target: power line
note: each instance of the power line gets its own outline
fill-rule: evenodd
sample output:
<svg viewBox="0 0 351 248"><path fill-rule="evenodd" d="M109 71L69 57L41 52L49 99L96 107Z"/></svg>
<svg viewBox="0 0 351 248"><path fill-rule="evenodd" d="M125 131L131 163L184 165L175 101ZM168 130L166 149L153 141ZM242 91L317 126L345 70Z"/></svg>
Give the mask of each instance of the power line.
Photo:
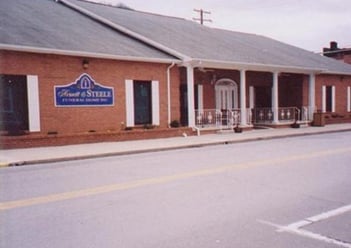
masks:
<svg viewBox="0 0 351 248"><path fill-rule="evenodd" d="M202 9L194 9L194 11L199 13L200 14L200 18L193 18L194 21L200 21L200 24L203 25L205 21L206 22L212 22L212 20L210 19L206 19L204 18L204 14L211 14L211 12L210 11L206 11Z"/></svg>

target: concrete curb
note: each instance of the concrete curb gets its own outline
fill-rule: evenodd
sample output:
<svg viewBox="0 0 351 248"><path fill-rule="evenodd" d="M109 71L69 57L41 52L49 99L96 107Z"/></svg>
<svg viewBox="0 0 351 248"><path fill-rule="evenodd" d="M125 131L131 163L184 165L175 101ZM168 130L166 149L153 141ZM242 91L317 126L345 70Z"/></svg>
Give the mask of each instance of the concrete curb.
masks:
<svg viewBox="0 0 351 248"><path fill-rule="evenodd" d="M346 129L334 130L323 130L316 132L304 132L291 134L273 135L265 137L257 137L249 138L238 140L226 139L219 141L207 142L192 144L172 146L165 147L159 148L153 148L134 150L127 151L102 153L85 155L81 155L69 157L60 157L44 159L36 159L24 161L20 161L7 163L0 163L0 167L11 167L28 165L50 163L62 162L69 161L89 159L108 157L117 156L146 153L151 152L157 152L174 150L195 148L199 148L209 146L225 145L229 144L244 143L258 141L264 141L276 139L289 138L296 137L317 135L331 133L347 132L351 131L351 127Z"/></svg>

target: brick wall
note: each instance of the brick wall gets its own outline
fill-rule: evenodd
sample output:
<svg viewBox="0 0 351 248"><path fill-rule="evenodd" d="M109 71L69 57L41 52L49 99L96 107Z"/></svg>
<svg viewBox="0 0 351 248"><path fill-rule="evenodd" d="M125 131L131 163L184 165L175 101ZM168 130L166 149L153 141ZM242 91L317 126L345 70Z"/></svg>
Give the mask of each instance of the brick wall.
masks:
<svg viewBox="0 0 351 248"><path fill-rule="evenodd" d="M181 137L185 135L189 136L197 134L190 128L159 128L147 130L141 129L135 129L128 131L106 132L102 132L66 134L53 134L49 135L45 134L36 134L17 136L0 136L0 149L7 149L24 148L33 147L56 146L87 143L108 142L115 142L135 140L160 138Z"/></svg>
<svg viewBox="0 0 351 248"><path fill-rule="evenodd" d="M343 58L345 63L351 64L351 54L347 54L343 56L345 57Z"/></svg>
<svg viewBox="0 0 351 248"><path fill-rule="evenodd" d="M318 75L316 78L316 101L317 109L322 109L322 87L323 85L328 86L335 86L335 113L337 113L343 115L349 114L347 112L347 87L351 85L351 76L333 75Z"/></svg>
<svg viewBox="0 0 351 248"><path fill-rule="evenodd" d="M166 72L169 65L165 64L119 61L113 60L89 58L89 67L83 70L82 63L84 58L78 57L55 55L0 51L0 56L2 60L0 68L0 74L25 75L38 75L39 85L40 105L41 133L56 132L62 134L87 132L91 130L98 131L117 131L123 129L126 121L125 90L125 79L140 80L155 80L159 81L160 103L160 128L166 128L168 125L167 113L168 115L167 96L167 76ZM105 86L114 87L114 98L115 102L114 106L102 107L55 107L54 100L54 85L65 85L75 81L82 73L87 73L97 82ZM172 119L179 119L179 74L178 69L175 65L171 72L171 101Z"/></svg>

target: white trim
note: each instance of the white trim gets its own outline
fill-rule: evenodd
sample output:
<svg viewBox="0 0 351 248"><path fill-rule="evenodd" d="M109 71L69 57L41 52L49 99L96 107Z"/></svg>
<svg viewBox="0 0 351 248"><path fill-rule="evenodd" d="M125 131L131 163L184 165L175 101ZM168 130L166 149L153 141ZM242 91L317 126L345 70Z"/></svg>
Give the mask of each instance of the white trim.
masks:
<svg viewBox="0 0 351 248"><path fill-rule="evenodd" d="M29 127L29 131L32 132L40 132L41 129L40 124L40 106L39 91L39 87L38 76L36 75L27 75L27 87L28 107Z"/></svg>
<svg viewBox="0 0 351 248"><path fill-rule="evenodd" d="M332 86L332 112L336 112L336 107L335 103L336 97L335 98L336 94L336 90L335 86Z"/></svg>
<svg viewBox="0 0 351 248"><path fill-rule="evenodd" d="M198 109L199 111L203 111L203 85L197 85L198 89Z"/></svg>
<svg viewBox="0 0 351 248"><path fill-rule="evenodd" d="M347 111L350 112L351 112L351 88L349 85L347 88Z"/></svg>
<svg viewBox="0 0 351 248"><path fill-rule="evenodd" d="M134 115L134 93L133 84L133 80L125 80L126 101L126 127L131 127L135 126Z"/></svg>
<svg viewBox="0 0 351 248"><path fill-rule="evenodd" d="M180 63L180 60L174 59L151 58L147 57L137 57L129 56L115 55L100 53L89 52L79 51L64 50L47 48L42 48L27 46L23 46L3 44L0 43L0 50L12 51L19 52L27 52L32 53L49 54L69 56L76 56L80 57L93 58L110 59L124 61L144 62L157 63L162 63L166 64L173 63Z"/></svg>
<svg viewBox="0 0 351 248"><path fill-rule="evenodd" d="M261 71L265 72L274 71L283 71L287 73L299 73L308 74L313 73L318 74L322 73L331 74L331 72L325 70L325 68L297 67L299 66L289 66L270 64L249 63L232 61L210 60L205 60L198 58L192 58L192 65L195 67L206 67L216 69L232 69L237 70L244 69L248 71ZM344 75L351 75L351 71L350 73L344 73Z"/></svg>
<svg viewBox="0 0 351 248"><path fill-rule="evenodd" d="M152 90L152 124L158 126L160 125L160 110L159 91L159 81L152 81L151 92Z"/></svg>
<svg viewBox="0 0 351 248"><path fill-rule="evenodd" d="M324 84L322 87L322 112L325 113L326 111L326 87Z"/></svg>

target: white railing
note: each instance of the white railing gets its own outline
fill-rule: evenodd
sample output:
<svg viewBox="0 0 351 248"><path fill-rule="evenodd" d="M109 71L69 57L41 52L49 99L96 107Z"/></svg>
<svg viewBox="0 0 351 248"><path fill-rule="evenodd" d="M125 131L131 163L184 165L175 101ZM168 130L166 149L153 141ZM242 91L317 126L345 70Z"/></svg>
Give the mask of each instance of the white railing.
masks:
<svg viewBox="0 0 351 248"><path fill-rule="evenodd" d="M293 123L298 120L298 118L300 111L298 108L294 107L288 107L286 108L278 108L278 118L279 122L288 123Z"/></svg>
<svg viewBox="0 0 351 248"><path fill-rule="evenodd" d="M232 129L232 128L240 125L241 121L241 116L240 109L223 110L213 109L205 109L201 110L195 110L195 121L196 127L200 128L227 129ZM249 108L247 111L247 124L251 124L252 117L252 113Z"/></svg>
<svg viewBox="0 0 351 248"><path fill-rule="evenodd" d="M195 122L196 128L203 129L231 129L241 124L241 113L240 109L223 110L213 109L203 109L201 110L195 110ZM300 109L296 107L282 107L278 109L278 120L279 124L294 124L292 123L307 124L311 120L310 111L309 107L303 107ZM274 113L272 108L256 108L252 109L247 109L246 113L247 123L249 125L257 125L272 124L274 120Z"/></svg>
<svg viewBox="0 0 351 248"><path fill-rule="evenodd" d="M309 115L309 108L307 107L303 107L300 109L296 107L282 107L278 108L278 119L279 123L283 124L302 123L307 123L310 118ZM253 117L253 123L256 124L269 124L273 123L274 119L274 112L272 108L254 108L256 109L252 109Z"/></svg>
<svg viewBox="0 0 351 248"><path fill-rule="evenodd" d="M270 108L254 108L253 110L252 108L253 116L253 123L255 124L259 124L259 123L263 124L268 123L272 123L274 118L273 114L273 110Z"/></svg>

